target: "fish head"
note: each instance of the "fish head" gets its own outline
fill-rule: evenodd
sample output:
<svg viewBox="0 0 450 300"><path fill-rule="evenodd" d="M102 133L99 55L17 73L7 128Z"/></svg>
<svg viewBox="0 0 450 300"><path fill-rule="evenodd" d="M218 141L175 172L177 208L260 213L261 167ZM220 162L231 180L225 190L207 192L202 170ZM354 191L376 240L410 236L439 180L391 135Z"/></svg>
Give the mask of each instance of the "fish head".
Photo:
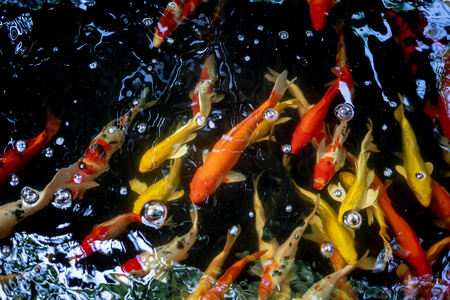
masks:
<svg viewBox="0 0 450 300"><path fill-rule="evenodd" d="M193 180L191 181L190 188L190 198L192 202L197 204L205 202L210 195L214 193L218 185L217 184L213 179L209 179L199 180L198 177L200 176L194 176Z"/></svg>
<svg viewBox="0 0 450 300"><path fill-rule="evenodd" d="M333 159L330 157L323 157L316 165L314 171L314 187L319 190L323 189L323 188L329 181L332 178L336 171L335 170L335 165Z"/></svg>
<svg viewBox="0 0 450 300"><path fill-rule="evenodd" d="M431 182L431 177L423 172L417 172L414 177L413 180L413 191L418 201L419 201L422 206L427 207L430 205L432 195Z"/></svg>

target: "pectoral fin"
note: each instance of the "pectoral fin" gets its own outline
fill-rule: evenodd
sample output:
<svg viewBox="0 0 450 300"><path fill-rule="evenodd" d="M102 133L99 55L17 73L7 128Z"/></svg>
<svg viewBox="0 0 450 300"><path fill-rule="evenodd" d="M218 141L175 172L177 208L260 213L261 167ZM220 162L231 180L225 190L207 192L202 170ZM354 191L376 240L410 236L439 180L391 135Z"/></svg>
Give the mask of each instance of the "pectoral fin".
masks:
<svg viewBox="0 0 450 300"><path fill-rule="evenodd" d="M430 162L425 162L426 169L428 170L428 174L432 174L434 167L432 163Z"/></svg>
<svg viewBox="0 0 450 300"><path fill-rule="evenodd" d="M234 171L230 171L225 177L222 182L226 183L230 183L243 181L246 180L246 177L241 173Z"/></svg>
<svg viewBox="0 0 450 300"><path fill-rule="evenodd" d="M217 103L224 99L225 97L225 95L223 94L215 94L213 98L212 96L211 102L213 103Z"/></svg>
<svg viewBox="0 0 450 300"><path fill-rule="evenodd" d="M140 195L145 191L148 187L146 183L142 182L136 178L133 179L129 181L129 182L131 189Z"/></svg>
<svg viewBox="0 0 450 300"><path fill-rule="evenodd" d="M179 190L181 191L178 191L169 196L166 200L168 201L172 201L180 198L184 195L184 190Z"/></svg>
<svg viewBox="0 0 450 300"><path fill-rule="evenodd" d="M187 145L184 145L180 147L168 158L173 159L178 158L183 156L187 153L188 147Z"/></svg>
<svg viewBox="0 0 450 300"><path fill-rule="evenodd" d="M405 179L407 179L407 175L405 169L404 170L403 166L398 165L396 166L395 167L395 168L399 174L400 173Z"/></svg>
<svg viewBox="0 0 450 300"><path fill-rule="evenodd" d="M362 209L365 208L372 206L376 203L378 195L378 190L368 189L367 192L366 196L366 200L363 206L362 205Z"/></svg>

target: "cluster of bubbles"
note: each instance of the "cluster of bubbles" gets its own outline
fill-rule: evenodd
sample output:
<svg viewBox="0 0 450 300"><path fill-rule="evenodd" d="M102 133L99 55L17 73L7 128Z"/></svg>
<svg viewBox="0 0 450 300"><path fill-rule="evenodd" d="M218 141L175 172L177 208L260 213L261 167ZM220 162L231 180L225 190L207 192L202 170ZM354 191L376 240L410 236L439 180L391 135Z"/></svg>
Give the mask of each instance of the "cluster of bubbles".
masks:
<svg viewBox="0 0 450 300"><path fill-rule="evenodd" d="M39 193L29 187L24 187L21 191L21 198L23 202L23 205L28 206L30 206L34 204L38 201L39 197Z"/></svg>

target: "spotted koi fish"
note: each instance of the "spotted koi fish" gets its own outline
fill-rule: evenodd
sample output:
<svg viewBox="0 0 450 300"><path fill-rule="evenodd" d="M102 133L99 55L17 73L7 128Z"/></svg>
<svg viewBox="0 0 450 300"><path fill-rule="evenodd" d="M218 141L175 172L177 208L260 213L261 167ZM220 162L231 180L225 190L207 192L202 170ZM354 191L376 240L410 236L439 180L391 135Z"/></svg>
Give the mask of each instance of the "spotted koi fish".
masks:
<svg viewBox="0 0 450 300"><path fill-rule="evenodd" d="M27 166L30 162L57 133L61 124L61 120L54 116L48 109L47 114L47 119L46 128L36 137L27 141L20 141L20 143L24 143L24 150L17 146L19 142L16 143L15 147L9 150L4 154L0 156L0 187L6 184L8 179L11 174L20 172L23 168Z"/></svg>

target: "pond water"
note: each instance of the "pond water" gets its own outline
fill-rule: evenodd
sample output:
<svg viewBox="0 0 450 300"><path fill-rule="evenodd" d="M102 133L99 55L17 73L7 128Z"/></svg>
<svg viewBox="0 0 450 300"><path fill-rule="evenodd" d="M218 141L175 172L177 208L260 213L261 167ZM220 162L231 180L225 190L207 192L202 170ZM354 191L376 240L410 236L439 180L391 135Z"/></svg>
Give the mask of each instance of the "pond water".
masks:
<svg viewBox="0 0 450 300"><path fill-rule="evenodd" d="M421 205L396 166L402 164L402 131L393 114L399 103L399 92L404 98L405 114L413 129L424 161L433 163L432 178L449 191L450 181L444 174L450 170L443 156L447 145L438 121L422 112L425 105L436 105L443 75L448 77L445 50L449 41L450 7L448 1L363 1L343 0L331 8L322 31L312 28L308 1L277 0L269 1L233 0L207 1L199 5L193 15L185 20L159 48L152 41L159 19L168 5L168 1L80 1L2 0L0 19L0 65L2 69L0 84L0 143L4 153L37 136L46 126L49 111L61 120L59 130L20 171L8 174L1 189L0 208L3 213L7 204L18 200L25 186L42 192L58 171L77 162L103 128L135 106L144 89L148 88L147 102L157 100L156 104L140 111L126 131L122 146L110 156L108 169L94 178L98 185L89 189L80 197L63 206L49 204L22 219L0 239L1 299L186 299L210 263L225 245L228 229L240 225L241 232L222 267L225 271L238 260L259 250L255 218L253 177L262 173L257 190L267 217L264 239L275 238L281 245L313 209L313 204L299 197L292 183L318 194L337 211L340 204L331 199L326 189L315 191L313 175L317 149L310 143L296 154L285 154L282 147L289 144L300 118L298 109L288 107L281 116L290 118L284 123L276 126L271 138L247 146L232 169L245 175L244 181L221 184L205 202L196 205L198 216L198 236L185 258L158 277L148 275L140 278L123 273L121 266L141 253L151 251L189 232L193 226L191 218L190 184L197 170L203 163L203 150L212 148L224 135L268 99L274 84L264 77L269 67L279 73L287 69L287 78L300 88L310 104L318 103L336 77L333 73L339 37L335 30L342 24L348 62L355 85L353 100L337 95L324 119L330 133L339 122L333 111L338 104L353 102L354 116L348 124L350 131L344 147L357 157L370 119L373 123L373 141L380 151L371 153L368 165L386 185L394 209L415 233L425 251L448 235L448 230L435 225L436 216L430 208ZM130 180L136 178L151 185L168 174L173 163L167 159L150 173L139 173L139 162L146 151L168 137L193 117L190 93L196 88L205 59L214 54L217 73L214 91L225 97L219 102L211 104L211 111L181 160L180 185L183 195L166 204L171 225L157 228L134 221L115 237L98 244L98 251L83 259L69 260L68 256L97 225L131 211L138 194L130 187ZM347 276L353 288L352 299L402 299L410 297L441 299L448 297L448 250L447 244L432 263L433 285L437 288L427 292L408 292L405 278L399 279L399 266L410 265L396 236L395 227L388 222L387 230L394 253L381 270L355 270ZM317 281L334 271L331 261L323 256L316 242L301 238L285 298L300 297ZM378 223L368 224L369 214L362 208L362 225L355 233L354 244L359 259L366 252L382 261L385 251ZM225 297L229 299L257 299L260 278L251 271L250 262L235 280ZM418 37L419 42L406 60L399 43L398 30L386 15L387 9L402 17ZM353 171L352 164L347 161L342 170ZM290 157L288 170L283 164L284 157ZM287 90L282 100L294 98ZM331 182L336 184L340 178L336 174Z"/></svg>

